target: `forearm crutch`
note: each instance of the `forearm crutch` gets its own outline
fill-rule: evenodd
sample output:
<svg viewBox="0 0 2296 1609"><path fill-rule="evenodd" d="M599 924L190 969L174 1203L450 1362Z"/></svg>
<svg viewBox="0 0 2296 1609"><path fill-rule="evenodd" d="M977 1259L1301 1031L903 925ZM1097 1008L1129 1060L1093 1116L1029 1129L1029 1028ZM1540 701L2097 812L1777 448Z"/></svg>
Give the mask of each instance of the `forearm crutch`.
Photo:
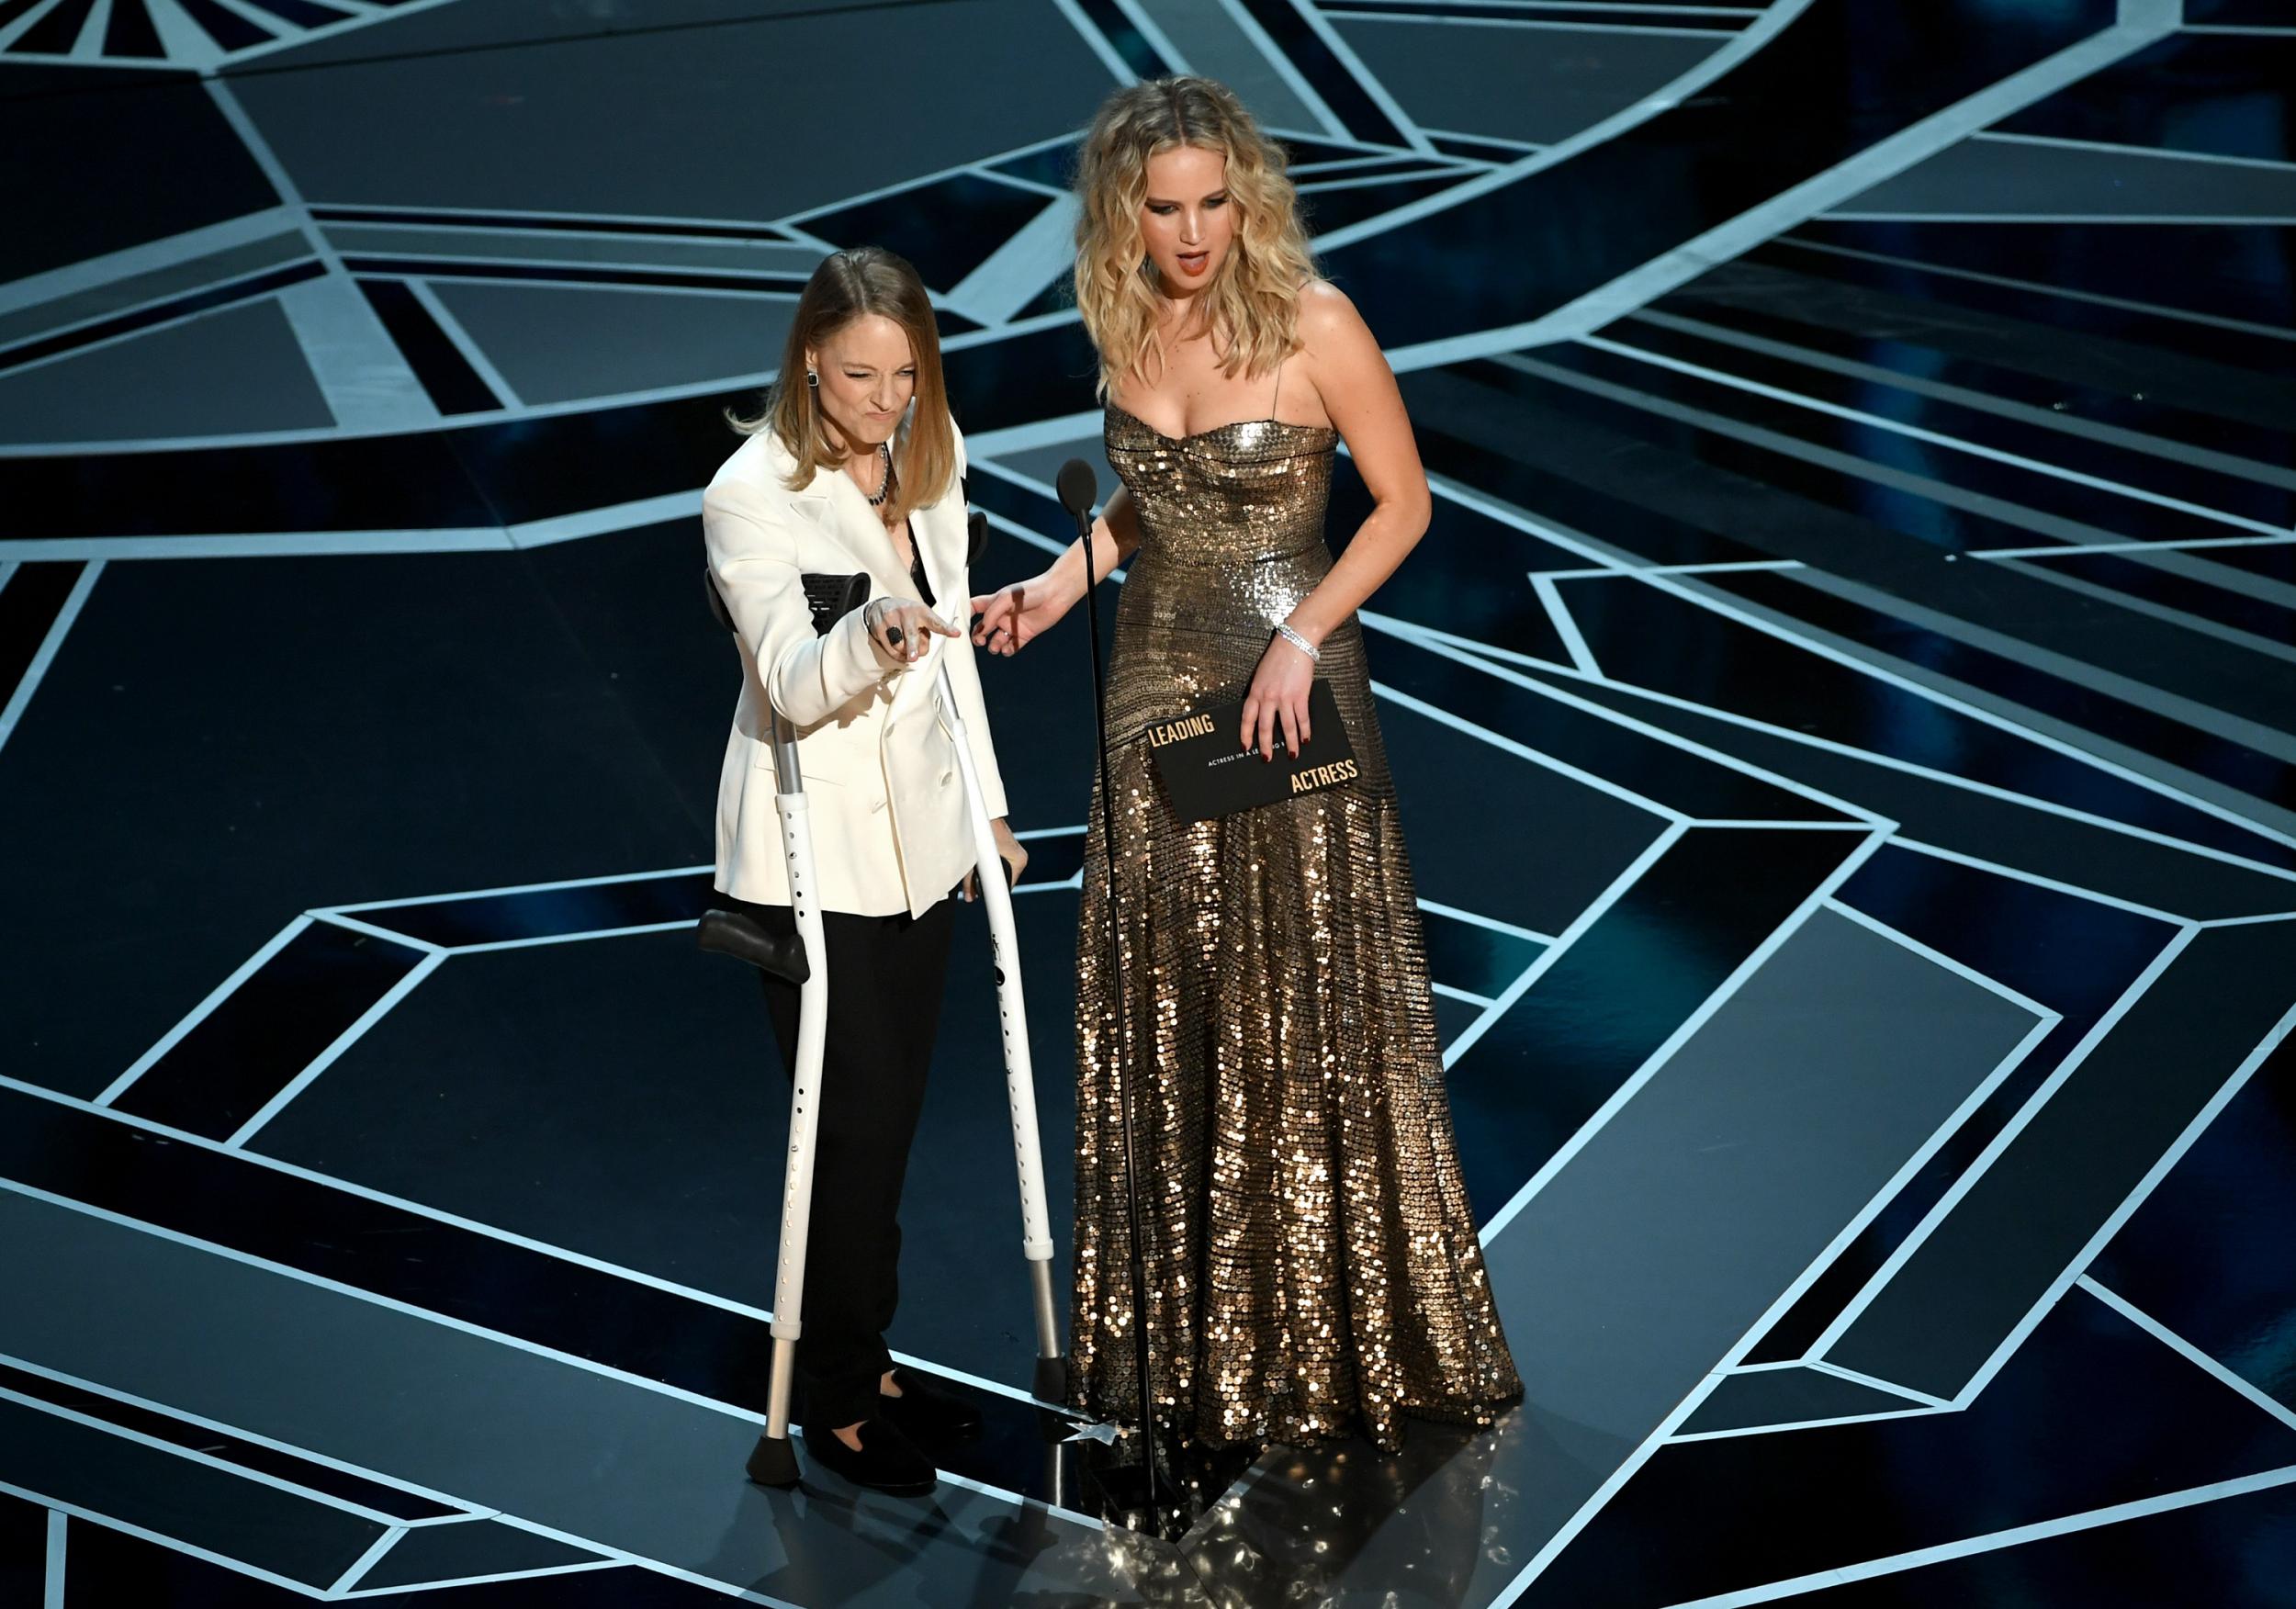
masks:
<svg viewBox="0 0 2296 1609"><path fill-rule="evenodd" d="M768 703L776 782L775 804L783 846L795 931L794 941L769 933L748 916L712 909L702 917L697 935L703 948L737 956L799 987L798 1031L771 1333L773 1341L766 1428L745 1466L750 1480L777 1488L796 1485L800 1471L788 1432L795 1348L802 1333L801 1312L815 1155L815 1138L828 1007L828 978L807 806L794 730ZM867 596L866 575L804 577L816 632L824 631ZM730 630L734 624L714 582L704 572L713 612Z"/></svg>
<svg viewBox="0 0 2296 1609"><path fill-rule="evenodd" d="M1037 1333L1037 1356L1031 1392L1040 1401L1058 1407L1066 1398L1066 1371L1052 1284L1053 1245L1046 1198L1019 954L1008 878L1005 875L983 789L944 658L939 672L938 692L957 754L975 853L976 881L987 915L1022 1217L1023 1252L1030 1278ZM987 539L986 516L974 513L970 520L968 568L978 564ZM963 631L970 625L961 606L953 625Z"/></svg>

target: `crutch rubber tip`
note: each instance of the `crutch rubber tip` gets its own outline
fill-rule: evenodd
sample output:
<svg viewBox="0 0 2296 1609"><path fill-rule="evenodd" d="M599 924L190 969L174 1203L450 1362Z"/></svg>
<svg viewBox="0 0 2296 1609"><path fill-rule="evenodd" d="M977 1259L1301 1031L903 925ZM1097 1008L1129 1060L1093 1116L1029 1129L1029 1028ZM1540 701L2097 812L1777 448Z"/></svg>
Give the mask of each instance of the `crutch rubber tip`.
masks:
<svg viewBox="0 0 2296 1609"><path fill-rule="evenodd" d="M1064 1404L1067 1398L1067 1371L1065 1358L1058 1356L1037 1358L1032 1383L1032 1396L1040 1402L1051 1404Z"/></svg>
<svg viewBox="0 0 2296 1609"><path fill-rule="evenodd" d="M750 1481L770 1487L786 1489L799 1485L800 1468L793 1443L789 1439L761 1435L744 1466Z"/></svg>

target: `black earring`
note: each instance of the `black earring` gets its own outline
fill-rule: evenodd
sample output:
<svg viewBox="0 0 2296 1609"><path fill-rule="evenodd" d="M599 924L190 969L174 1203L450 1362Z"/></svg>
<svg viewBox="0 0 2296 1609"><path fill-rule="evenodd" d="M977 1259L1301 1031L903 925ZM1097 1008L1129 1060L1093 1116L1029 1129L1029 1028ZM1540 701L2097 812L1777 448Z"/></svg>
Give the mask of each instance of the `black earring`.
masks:
<svg viewBox="0 0 2296 1609"><path fill-rule="evenodd" d="M817 372L808 369L806 373L806 383L810 388L818 389L819 380Z"/></svg>

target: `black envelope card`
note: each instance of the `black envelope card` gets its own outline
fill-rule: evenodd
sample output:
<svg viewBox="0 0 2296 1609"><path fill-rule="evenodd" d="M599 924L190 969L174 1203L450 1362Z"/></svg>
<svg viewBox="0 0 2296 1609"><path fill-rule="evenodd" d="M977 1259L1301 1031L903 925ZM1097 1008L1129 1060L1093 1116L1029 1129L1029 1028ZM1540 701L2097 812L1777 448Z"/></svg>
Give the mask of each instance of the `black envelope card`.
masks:
<svg viewBox="0 0 2296 1609"><path fill-rule="evenodd" d="M1263 760L1257 748L1241 749L1242 699L1232 701L1152 724L1143 734L1176 812L1184 821L1199 821L1344 784L1358 776L1357 760L1328 681L1319 679L1312 683L1309 702L1309 725L1312 735L1295 759L1284 746L1279 724L1273 762Z"/></svg>

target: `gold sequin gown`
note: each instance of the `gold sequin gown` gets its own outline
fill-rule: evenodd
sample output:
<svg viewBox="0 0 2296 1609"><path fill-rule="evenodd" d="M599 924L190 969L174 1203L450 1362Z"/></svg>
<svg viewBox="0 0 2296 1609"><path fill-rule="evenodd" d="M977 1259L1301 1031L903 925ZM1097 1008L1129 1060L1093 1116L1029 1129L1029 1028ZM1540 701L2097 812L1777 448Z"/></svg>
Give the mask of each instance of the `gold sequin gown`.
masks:
<svg viewBox="0 0 2296 1609"><path fill-rule="evenodd" d="M1141 1176L1153 1384L1160 1439L1203 1445L1314 1442L1353 1431L1394 1448L1403 1414L1481 1424L1522 1390L1499 1324L1457 1157L1420 918L1356 621L1329 634L1316 673L1331 682L1362 771L1356 782L1189 826L1172 814L1139 733L1154 721L1244 692L1276 625L1332 567L1322 524L1337 437L1332 429L1260 420L1172 439L1113 406L1107 414L1106 452L1138 508L1142 537L1121 591L1107 692L1123 969L1122 1024L1109 974L1099 791L1089 813L1079 938L1075 1259L1070 1367L1074 1405L1101 1418L1138 1423L1128 1214L1118 1096L1129 1088Z"/></svg>

